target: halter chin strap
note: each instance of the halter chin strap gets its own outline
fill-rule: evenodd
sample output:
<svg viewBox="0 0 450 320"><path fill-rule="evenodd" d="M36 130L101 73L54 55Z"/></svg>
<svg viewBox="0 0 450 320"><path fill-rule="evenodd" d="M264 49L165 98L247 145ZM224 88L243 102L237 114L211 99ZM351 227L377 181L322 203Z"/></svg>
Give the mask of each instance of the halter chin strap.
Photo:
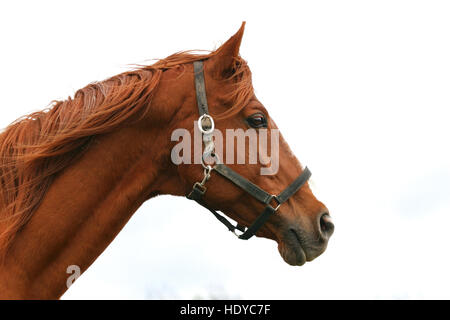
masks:
<svg viewBox="0 0 450 320"><path fill-rule="evenodd" d="M293 195L307 182L311 175L310 170L306 167L300 175L285 189L278 195L271 194L265 191L224 164L217 163L212 167L206 164L202 161L204 168L204 177L202 181L195 183L192 190L186 197L195 201L207 209L232 232L240 239L247 240L252 237L279 208L285 202ZM203 201L203 197L207 189L205 185L210 178L213 170L242 189L257 200L265 205L265 207L257 219L247 228L239 224L235 226L226 218L214 210L207 207ZM208 114L208 107L206 95L205 84L202 61L194 61L195 84L198 108L200 116L199 123L199 127L202 132L205 145L202 160L205 156L209 156L214 153L211 133L215 127L212 119ZM207 123L205 128L201 122L204 118L208 118L212 123L210 127ZM242 231L242 234L237 234L236 230Z"/></svg>

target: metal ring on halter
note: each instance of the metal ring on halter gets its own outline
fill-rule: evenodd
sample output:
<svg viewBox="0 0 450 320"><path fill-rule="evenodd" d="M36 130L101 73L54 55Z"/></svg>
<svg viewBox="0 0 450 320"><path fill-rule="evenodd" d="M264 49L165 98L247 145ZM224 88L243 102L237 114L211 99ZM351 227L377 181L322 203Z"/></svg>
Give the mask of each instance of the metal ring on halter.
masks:
<svg viewBox="0 0 450 320"><path fill-rule="evenodd" d="M220 160L217 154L217 153L213 152L215 153L209 155L214 158L214 162L211 164L206 163L204 158L205 154L202 155L201 159L201 163L204 169L206 169L212 165L214 165L220 163Z"/></svg>
<svg viewBox="0 0 450 320"><path fill-rule="evenodd" d="M277 202L276 207L271 207L273 208L275 212L280 208L281 204L281 203L279 199L276 195L272 195L269 201L269 204L272 199L275 200L276 204Z"/></svg>
<svg viewBox="0 0 450 320"><path fill-rule="evenodd" d="M212 117L211 116L207 114L203 114L203 115L199 117L198 122L198 127L201 133L206 134L212 134L215 128L214 121ZM209 120L210 122L210 126L212 126L208 129L205 129L203 126L203 121L205 120Z"/></svg>

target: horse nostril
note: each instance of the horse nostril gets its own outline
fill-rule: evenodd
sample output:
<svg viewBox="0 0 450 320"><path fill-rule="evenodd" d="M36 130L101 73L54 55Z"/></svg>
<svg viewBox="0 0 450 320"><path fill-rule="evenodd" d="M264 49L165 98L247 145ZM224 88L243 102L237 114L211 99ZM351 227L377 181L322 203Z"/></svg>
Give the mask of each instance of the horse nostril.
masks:
<svg viewBox="0 0 450 320"><path fill-rule="evenodd" d="M320 229L324 237L328 238L333 234L334 230L334 225L330 216L328 213L325 213L321 215L319 222L320 226Z"/></svg>

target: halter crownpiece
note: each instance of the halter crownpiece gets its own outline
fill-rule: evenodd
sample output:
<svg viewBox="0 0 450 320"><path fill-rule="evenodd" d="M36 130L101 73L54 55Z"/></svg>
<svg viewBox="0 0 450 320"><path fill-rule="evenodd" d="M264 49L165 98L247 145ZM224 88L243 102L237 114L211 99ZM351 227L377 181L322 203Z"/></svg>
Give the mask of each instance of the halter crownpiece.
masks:
<svg viewBox="0 0 450 320"><path fill-rule="evenodd" d="M194 61L194 73L197 102L200 117L198 121L198 127L203 136L204 148L202 156L202 164L204 168L204 176L201 182L195 183L191 192L185 197L195 201L207 209L232 232L240 239L247 240L252 237L279 208L285 202L293 195L307 182L311 175L310 170L306 167L300 175L285 189L278 195L274 195L265 191L227 166L216 160L213 166L205 164L205 157L212 156L217 160L217 156L214 152L214 143L212 137L214 129L214 123L213 119L208 113L208 107L206 95L205 82L202 61ZM203 197L207 190L206 183L211 177L212 170L216 172L223 177L229 180L260 202L266 205L259 217L247 228L239 224L235 226L226 218L214 210L207 207L203 202ZM242 231L242 234L238 234L236 230Z"/></svg>

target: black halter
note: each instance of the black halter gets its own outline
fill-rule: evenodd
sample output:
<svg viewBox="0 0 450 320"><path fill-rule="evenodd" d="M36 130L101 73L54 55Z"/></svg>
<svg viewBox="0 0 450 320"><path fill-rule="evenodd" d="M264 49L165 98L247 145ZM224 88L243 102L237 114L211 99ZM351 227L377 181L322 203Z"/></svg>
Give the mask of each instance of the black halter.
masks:
<svg viewBox="0 0 450 320"><path fill-rule="evenodd" d="M195 201L206 208L221 222L240 239L246 240L252 237L272 215L276 213L280 206L299 190L310 178L311 174L307 166L303 171L291 184L278 195L272 195L240 175L224 164L217 163L212 167L208 165L204 164L202 156L202 163L205 169L203 180L194 184L192 191L187 196L187 198ZM210 176L212 170L229 180L259 201L266 205L259 217L247 228L239 224L235 226L226 218L214 210L209 208L203 203L202 199L207 189L205 185ZM198 108L200 116L199 123L199 127L203 134L203 140L205 144L205 149L203 156L207 153L211 154L213 150L212 133L214 129L214 124L212 119L208 114L208 109L202 61L194 61L195 84ZM241 235L237 234L236 230L243 232Z"/></svg>

